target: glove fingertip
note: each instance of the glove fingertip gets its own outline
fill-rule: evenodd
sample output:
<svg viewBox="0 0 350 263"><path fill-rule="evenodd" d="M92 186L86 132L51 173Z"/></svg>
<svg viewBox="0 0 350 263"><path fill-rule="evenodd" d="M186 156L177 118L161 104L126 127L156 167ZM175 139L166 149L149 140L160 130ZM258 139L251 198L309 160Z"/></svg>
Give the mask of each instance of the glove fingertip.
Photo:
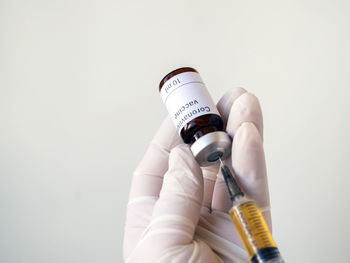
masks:
<svg viewBox="0 0 350 263"><path fill-rule="evenodd" d="M245 147L255 148L263 146L262 145L262 139L260 134L257 128L254 123L250 122L245 122L241 124L241 125L238 129L235 135L235 139L234 139L232 147L234 148L238 146L237 144L241 145L245 145Z"/></svg>
<svg viewBox="0 0 350 263"><path fill-rule="evenodd" d="M232 106L231 110L229 114L229 119L227 125L227 132L233 137L237 131L244 122L250 122L254 123L260 134L263 138L263 120L262 113L259 101L257 97L251 93L245 93L236 100Z"/></svg>
<svg viewBox="0 0 350 263"><path fill-rule="evenodd" d="M194 176L198 175L198 174L202 175L199 165L195 159L190 149L189 145L184 144L180 144L171 150L169 158L169 170L174 169L179 169L181 166L181 169L187 169L191 171Z"/></svg>
<svg viewBox="0 0 350 263"><path fill-rule="evenodd" d="M225 93L221 98L217 104L217 108L221 115L225 123L227 122L229 114L230 114L231 108L235 100L243 94L248 92L244 88L238 87L234 87L236 88L232 88Z"/></svg>

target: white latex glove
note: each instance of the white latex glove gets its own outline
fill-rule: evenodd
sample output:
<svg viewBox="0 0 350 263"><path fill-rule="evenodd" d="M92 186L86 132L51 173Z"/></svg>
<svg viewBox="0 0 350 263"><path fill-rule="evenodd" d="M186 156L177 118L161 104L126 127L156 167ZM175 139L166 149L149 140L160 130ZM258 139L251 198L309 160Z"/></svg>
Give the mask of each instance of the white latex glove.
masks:
<svg viewBox="0 0 350 263"><path fill-rule="evenodd" d="M173 123L168 117L160 127L149 147L143 159L135 171L131 188L128 206L124 238L124 259L129 262L250 262L231 219L227 213L232 204L229 197L227 187L217 165L207 168L200 168L191 153L188 145L183 144L182 140L176 133ZM227 124L226 129L233 139L231 159L227 161L228 166L232 161L232 167L239 182L244 192L256 201L260 208L270 229L271 225L268 188L264 154L262 142L263 130L262 114L259 103L256 97L241 88L236 88L225 94L216 106Z"/></svg>

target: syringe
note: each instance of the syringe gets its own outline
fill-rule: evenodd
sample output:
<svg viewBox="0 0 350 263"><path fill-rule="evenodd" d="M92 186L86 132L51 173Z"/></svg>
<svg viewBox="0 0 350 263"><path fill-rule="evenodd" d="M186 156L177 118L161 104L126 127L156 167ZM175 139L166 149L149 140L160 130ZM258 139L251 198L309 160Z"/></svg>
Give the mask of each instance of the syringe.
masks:
<svg viewBox="0 0 350 263"><path fill-rule="evenodd" d="M221 165L221 171L225 180L233 205L229 212L231 218L234 224L251 261L254 263L285 263L275 243L264 219L255 201L247 199L234 178L229 168L220 159Z"/></svg>

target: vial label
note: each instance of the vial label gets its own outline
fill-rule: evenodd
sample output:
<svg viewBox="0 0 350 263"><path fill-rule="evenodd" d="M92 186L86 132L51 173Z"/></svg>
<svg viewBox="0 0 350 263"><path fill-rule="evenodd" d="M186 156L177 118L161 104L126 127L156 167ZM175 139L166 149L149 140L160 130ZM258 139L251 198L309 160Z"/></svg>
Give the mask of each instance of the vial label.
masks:
<svg viewBox="0 0 350 263"><path fill-rule="evenodd" d="M230 215L233 220L235 226L248 253L248 256L251 258L258 253L261 249L277 247L272 237L264 219L262 215L255 202L249 201L238 206L233 207L229 212Z"/></svg>
<svg viewBox="0 0 350 263"><path fill-rule="evenodd" d="M212 99L200 77L200 75L196 72L185 72L176 75L164 83L160 92L162 99L165 104L178 133L180 133L183 127L190 121L200 116L207 114L216 114L220 116Z"/></svg>

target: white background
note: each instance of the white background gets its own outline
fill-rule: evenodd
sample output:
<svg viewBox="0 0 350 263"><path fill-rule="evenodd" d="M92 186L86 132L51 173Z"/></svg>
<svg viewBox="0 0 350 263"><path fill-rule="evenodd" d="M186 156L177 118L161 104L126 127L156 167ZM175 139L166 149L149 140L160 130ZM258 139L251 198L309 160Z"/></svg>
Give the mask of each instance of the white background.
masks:
<svg viewBox="0 0 350 263"><path fill-rule="evenodd" d="M265 125L265 146L270 187L274 235L286 262L345 262L348 258L350 211L350 178L348 168L350 152L350 102L350 4L348 0L272 1L156 1L76 0L50 1L0 0L0 262L5 263L42 263L94 262L109 263L122 261L122 240L126 206L132 173L157 128L167 113L157 90L160 79L171 70L181 66L193 66L199 71L215 101L231 87L241 86L259 96L263 110Z"/></svg>

